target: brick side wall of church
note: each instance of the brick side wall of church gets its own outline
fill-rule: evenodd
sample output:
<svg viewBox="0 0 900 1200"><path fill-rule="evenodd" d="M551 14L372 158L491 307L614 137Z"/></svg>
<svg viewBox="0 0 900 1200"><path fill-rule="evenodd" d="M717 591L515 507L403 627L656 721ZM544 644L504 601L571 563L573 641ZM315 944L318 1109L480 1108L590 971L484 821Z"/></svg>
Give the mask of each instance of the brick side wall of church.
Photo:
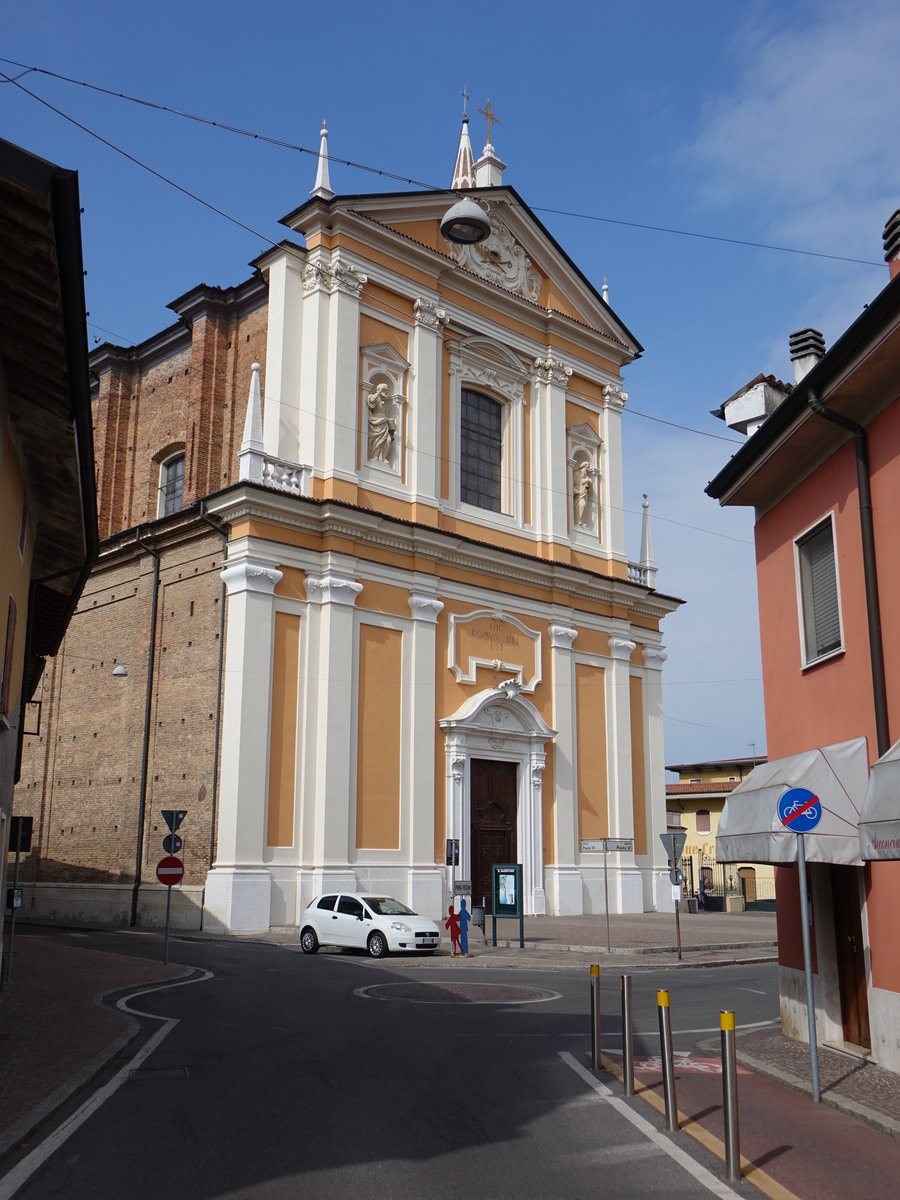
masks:
<svg viewBox="0 0 900 1200"><path fill-rule="evenodd" d="M33 850L21 863L22 882L132 883L135 873L152 592L152 556L129 545L111 549L119 532L143 525L142 538L161 554L142 860L142 878L155 885L155 864L163 854L162 808L186 808L188 815L181 830L186 883L203 884L210 862L221 601L222 540L203 521L187 516L179 533L166 532L155 542L160 463L182 448L185 455L183 506L235 482L253 361L265 362L267 308L264 303L243 313L214 305L194 319L190 335L164 358L137 364L137 352L122 351L102 373L93 408L100 534L108 543L92 573L57 657L46 664L40 735L24 738L21 778L15 792L15 811L34 817ZM116 662L127 667L126 677L111 675Z"/></svg>
<svg viewBox="0 0 900 1200"><path fill-rule="evenodd" d="M16 811L34 817L33 850L22 862L22 881L132 882L135 869L143 750L152 586L152 557L139 552L93 573L59 654L46 666L41 733L24 739L21 781L16 790ZM160 814L163 808L185 808L189 813L182 830L187 883L202 883L209 865L221 603L222 542L205 526L191 540L163 552L160 566L153 696L148 735L148 761L142 875L152 883L166 830ZM116 663L126 666L126 677L111 674Z"/></svg>

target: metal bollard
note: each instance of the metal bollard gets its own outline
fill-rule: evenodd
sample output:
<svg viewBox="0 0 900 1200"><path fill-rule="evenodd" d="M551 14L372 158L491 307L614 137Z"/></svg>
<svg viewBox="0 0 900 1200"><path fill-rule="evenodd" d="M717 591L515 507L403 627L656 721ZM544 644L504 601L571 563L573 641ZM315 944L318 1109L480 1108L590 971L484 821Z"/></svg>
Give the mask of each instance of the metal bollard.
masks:
<svg viewBox="0 0 900 1200"><path fill-rule="evenodd" d="M592 1062L594 1070L600 1070L601 1061L601 1022L599 976L600 971L599 964L592 964L590 968L592 1047Z"/></svg>
<svg viewBox="0 0 900 1200"><path fill-rule="evenodd" d="M730 1181L739 1181L741 1177L737 1083L736 1074L735 1015L733 1011L721 1010L720 1016L723 1093L723 1110L724 1114L726 1178Z"/></svg>
<svg viewBox="0 0 900 1200"><path fill-rule="evenodd" d="M621 998L623 1041L623 1076L624 1094L631 1097L634 1093L634 1036L632 1016L632 984L631 977L624 974L621 978Z"/></svg>
<svg viewBox="0 0 900 1200"><path fill-rule="evenodd" d="M657 994L664 1093L667 1131L676 1131L678 1127L674 1074L673 1047L672 1041L669 991L658 989Z"/></svg>

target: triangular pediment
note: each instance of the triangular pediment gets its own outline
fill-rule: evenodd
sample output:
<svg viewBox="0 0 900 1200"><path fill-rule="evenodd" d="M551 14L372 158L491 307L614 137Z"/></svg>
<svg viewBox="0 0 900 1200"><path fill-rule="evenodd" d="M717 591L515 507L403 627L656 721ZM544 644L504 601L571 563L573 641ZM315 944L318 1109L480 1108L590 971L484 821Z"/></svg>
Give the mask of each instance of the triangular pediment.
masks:
<svg viewBox="0 0 900 1200"><path fill-rule="evenodd" d="M475 246L453 246L442 237L439 226L446 211L460 196L451 192L393 194L337 197L327 202L311 201L284 219L286 224L311 236L314 230L327 230L331 238L345 225L375 246L379 227L389 238L391 230L404 240L411 265L415 264L416 252L439 257L447 263L440 278L453 283L452 275L444 274L447 268L460 273L460 286L472 287L477 279L495 296L508 295L549 315L557 314L603 337L623 363L640 353L641 346L610 306L511 187L469 190L465 194L487 206L493 229L487 241Z"/></svg>

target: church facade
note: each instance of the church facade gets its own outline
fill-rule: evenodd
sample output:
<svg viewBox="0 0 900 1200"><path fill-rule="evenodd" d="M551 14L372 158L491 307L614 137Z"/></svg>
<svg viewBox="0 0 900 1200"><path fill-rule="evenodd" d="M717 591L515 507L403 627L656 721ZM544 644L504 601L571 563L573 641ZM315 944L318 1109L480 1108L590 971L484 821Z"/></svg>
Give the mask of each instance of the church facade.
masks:
<svg viewBox="0 0 900 1200"><path fill-rule="evenodd" d="M29 864L28 904L34 917L88 916L138 924L158 921L165 895L152 873L162 851L163 809L187 813L179 830L186 873L173 908L178 925L247 930L296 925L306 904L324 889L383 891L436 918L459 880L470 881L474 904L489 894L492 863L522 863L526 913L638 912L673 904L660 834L666 829L662 707L662 619L681 602L658 591L646 509L640 561L630 562L624 544L622 461L623 370L641 351L636 339L503 179L492 145L473 163L465 124L450 192L335 196L329 185L324 130L315 189L306 203L283 219L291 234L255 261L253 278L230 290L199 288L172 304L180 322L132 351L106 345L93 357L101 555L59 656L47 666L43 731L27 748L16 811L31 811L41 835ZM473 244L446 241L441 222L462 193L490 218L490 237ZM633 848L606 853L604 839L628 840ZM448 844L458 844L458 864L447 866Z"/></svg>

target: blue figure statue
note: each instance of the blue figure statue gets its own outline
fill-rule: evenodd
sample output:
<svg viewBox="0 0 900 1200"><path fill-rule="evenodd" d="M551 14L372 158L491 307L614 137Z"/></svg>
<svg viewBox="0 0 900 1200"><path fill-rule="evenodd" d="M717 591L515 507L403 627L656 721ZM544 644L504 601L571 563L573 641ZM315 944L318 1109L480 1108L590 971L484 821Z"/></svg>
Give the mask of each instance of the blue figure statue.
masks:
<svg viewBox="0 0 900 1200"><path fill-rule="evenodd" d="M458 918L459 926L459 936L461 955L468 956L468 925L471 919L470 913L468 912L465 898L460 899Z"/></svg>

